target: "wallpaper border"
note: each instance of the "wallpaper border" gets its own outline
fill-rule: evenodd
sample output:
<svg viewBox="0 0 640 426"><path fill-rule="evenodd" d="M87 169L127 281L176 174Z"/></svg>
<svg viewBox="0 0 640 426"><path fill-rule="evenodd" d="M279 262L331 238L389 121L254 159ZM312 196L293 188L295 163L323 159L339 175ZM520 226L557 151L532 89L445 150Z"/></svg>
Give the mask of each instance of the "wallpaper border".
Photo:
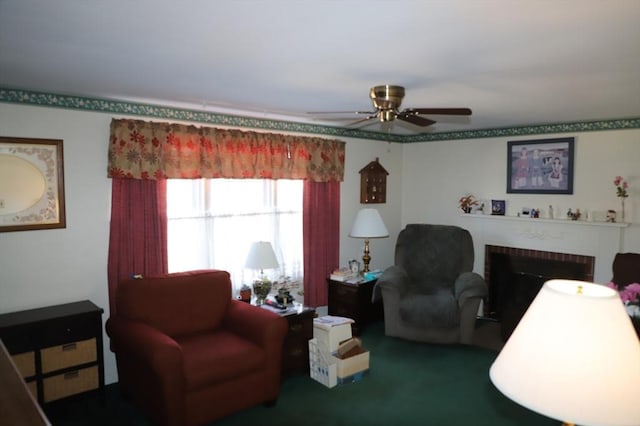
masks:
<svg viewBox="0 0 640 426"><path fill-rule="evenodd" d="M463 131L427 133L411 135L394 135L385 133L279 120L232 115L189 109L117 100L111 100L71 95L66 95L0 87L0 102L33 105L98 112L151 117L173 120L247 128L272 130L338 137L345 137L403 143L414 143L421 142L535 135L557 133L585 132L640 128L640 117L633 118L533 125L516 127L484 129Z"/></svg>

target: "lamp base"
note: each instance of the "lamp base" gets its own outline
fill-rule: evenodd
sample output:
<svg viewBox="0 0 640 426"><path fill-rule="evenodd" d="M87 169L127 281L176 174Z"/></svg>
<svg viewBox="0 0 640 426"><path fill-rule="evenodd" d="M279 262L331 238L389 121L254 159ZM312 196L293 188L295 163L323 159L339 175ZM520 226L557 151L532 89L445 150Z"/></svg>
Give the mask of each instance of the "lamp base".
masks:
<svg viewBox="0 0 640 426"><path fill-rule="evenodd" d="M371 259L370 255L369 246L369 240L365 238L364 245L364 254L362 258L364 267L362 272L365 273L365 272L369 272L369 264Z"/></svg>
<svg viewBox="0 0 640 426"><path fill-rule="evenodd" d="M272 285L270 281L266 280L256 280L253 284L253 291L256 297L256 305L260 305L264 304L267 297L271 290Z"/></svg>

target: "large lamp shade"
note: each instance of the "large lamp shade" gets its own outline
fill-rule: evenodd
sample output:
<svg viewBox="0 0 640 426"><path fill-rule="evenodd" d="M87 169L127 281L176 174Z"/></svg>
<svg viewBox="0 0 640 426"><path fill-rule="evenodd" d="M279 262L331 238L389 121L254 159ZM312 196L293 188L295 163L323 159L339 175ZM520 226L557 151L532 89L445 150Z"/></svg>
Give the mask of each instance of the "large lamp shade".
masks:
<svg viewBox="0 0 640 426"><path fill-rule="evenodd" d="M617 292L602 285L570 280L550 280L545 283L491 367L490 377L495 386L510 399L534 411L561 421L583 425L640 425L640 342Z"/></svg>

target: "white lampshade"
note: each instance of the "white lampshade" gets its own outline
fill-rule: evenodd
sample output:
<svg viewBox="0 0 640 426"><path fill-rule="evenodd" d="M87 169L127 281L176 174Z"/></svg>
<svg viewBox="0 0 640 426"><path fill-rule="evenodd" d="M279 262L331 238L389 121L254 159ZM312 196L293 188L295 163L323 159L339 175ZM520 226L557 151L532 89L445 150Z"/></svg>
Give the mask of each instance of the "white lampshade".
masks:
<svg viewBox="0 0 640 426"><path fill-rule="evenodd" d="M640 341L617 293L603 285L570 280L550 280L545 283L491 367L490 377L495 386L506 396L527 408L557 420L583 425L640 425L640 419Z"/></svg>
<svg viewBox="0 0 640 426"><path fill-rule="evenodd" d="M274 269L279 267L279 265L273 249L270 242L259 241L253 243L250 248L249 253L247 257L245 266L247 268L261 271L265 269Z"/></svg>
<svg viewBox="0 0 640 426"><path fill-rule="evenodd" d="M389 235L388 231L378 211L372 208L364 208L358 212L353 224L352 229L349 235L350 237L359 238L379 238L388 237Z"/></svg>

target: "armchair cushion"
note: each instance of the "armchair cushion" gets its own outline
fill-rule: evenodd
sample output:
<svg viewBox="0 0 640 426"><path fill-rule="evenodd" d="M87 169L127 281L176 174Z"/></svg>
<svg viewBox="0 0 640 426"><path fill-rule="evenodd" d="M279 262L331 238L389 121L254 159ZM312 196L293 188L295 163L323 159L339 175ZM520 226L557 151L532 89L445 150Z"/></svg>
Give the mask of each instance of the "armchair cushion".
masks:
<svg viewBox="0 0 640 426"><path fill-rule="evenodd" d="M459 314L457 301L451 291L445 289L441 289L431 294L413 294L408 297L404 297L400 299L399 309L400 317L405 321L415 326L422 327L452 327L459 324ZM429 310L424 308L429 306Z"/></svg>
<svg viewBox="0 0 640 426"><path fill-rule="evenodd" d="M184 352L184 360L183 365L186 382L187 390L197 389L212 383L220 382L245 375L260 369L265 365L265 353L259 346L232 333L222 330L215 331L217 332L189 336L180 338L177 342Z"/></svg>

